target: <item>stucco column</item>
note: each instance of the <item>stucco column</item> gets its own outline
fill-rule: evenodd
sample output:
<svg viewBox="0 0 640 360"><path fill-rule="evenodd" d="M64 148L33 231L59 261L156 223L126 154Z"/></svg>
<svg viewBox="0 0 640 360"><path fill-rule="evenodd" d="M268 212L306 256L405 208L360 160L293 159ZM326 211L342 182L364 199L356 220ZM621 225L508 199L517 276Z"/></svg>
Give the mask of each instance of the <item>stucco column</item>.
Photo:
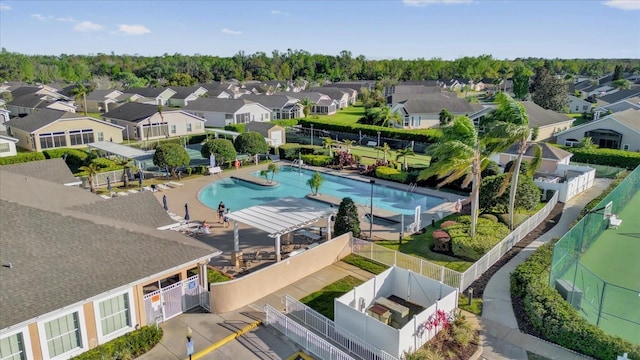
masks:
<svg viewBox="0 0 640 360"><path fill-rule="evenodd" d="M331 240L331 219L333 215L329 215L327 218L326 236L326 240L328 241Z"/></svg>
<svg viewBox="0 0 640 360"><path fill-rule="evenodd" d="M275 238L275 258L276 262L282 261L281 260L281 255L280 251L281 245L281 235L277 235Z"/></svg>
<svg viewBox="0 0 640 360"><path fill-rule="evenodd" d="M234 220L233 222L234 236L234 252L238 252L240 251L239 246L239 233L238 222Z"/></svg>
<svg viewBox="0 0 640 360"><path fill-rule="evenodd" d="M199 270L199 279L200 287L201 285L204 289L208 289L207 278L208 278L207 273L207 263L200 263L202 264L198 264Z"/></svg>

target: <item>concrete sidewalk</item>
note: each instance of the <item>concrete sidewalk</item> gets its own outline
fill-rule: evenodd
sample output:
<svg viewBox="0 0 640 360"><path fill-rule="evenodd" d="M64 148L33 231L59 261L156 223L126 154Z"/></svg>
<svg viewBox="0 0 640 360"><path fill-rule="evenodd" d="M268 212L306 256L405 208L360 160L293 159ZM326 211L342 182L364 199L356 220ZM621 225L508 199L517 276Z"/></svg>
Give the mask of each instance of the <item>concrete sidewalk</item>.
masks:
<svg viewBox="0 0 640 360"><path fill-rule="evenodd" d="M554 238L560 238L569 230L570 226L577 218L587 203L602 193L612 181L608 179L595 179L593 187L571 199L566 203L560 220L553 228L530 244L494 274L488 283L484 291L482 316L479 320L484 333L483 346L483 357L490 360L497 359L528 359L526 351L533 352L551 359L583 359L587 358L571 351L523 333L519 331L510 296L510 274L516 267L530 256L535 249Z"/></svg>

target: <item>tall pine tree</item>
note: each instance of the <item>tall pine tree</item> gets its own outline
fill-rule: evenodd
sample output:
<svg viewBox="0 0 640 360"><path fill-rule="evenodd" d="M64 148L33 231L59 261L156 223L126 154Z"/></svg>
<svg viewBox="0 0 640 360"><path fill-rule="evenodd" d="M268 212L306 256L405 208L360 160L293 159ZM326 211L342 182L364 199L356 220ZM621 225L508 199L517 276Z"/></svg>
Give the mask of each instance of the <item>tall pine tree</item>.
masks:
<svg viewBox="0 0 640 360"><path fill-rule="evenodd" d="M532 94L532 98L533 102L545 109L552 110L558 112L562 112L564 111L568 101L567 94L568 89L566 84L563 79L557 77L550 73L547 67L541 67L537 69L534 78L529 89Z"/></svg>

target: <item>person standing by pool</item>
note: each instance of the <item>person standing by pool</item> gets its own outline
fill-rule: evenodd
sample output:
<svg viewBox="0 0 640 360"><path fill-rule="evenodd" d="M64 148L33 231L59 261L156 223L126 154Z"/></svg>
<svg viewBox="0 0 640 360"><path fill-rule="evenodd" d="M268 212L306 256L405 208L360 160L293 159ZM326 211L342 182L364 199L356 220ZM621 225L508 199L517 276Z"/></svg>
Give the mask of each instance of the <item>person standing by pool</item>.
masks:
<svg viewBox="0 0 640 360"><path fill-rule="evenodd" d="M221 200L218 206L218 217L219 223L223 223L223 217L225 209L225 206L223 202Z"/></svg>
<svg viewBox="0 0 640 360"><path fill-rule="evenodd" d="M230 213L230 208L227 208L223 218L223 223L225 228L229 227L229 219L227 215Z"/></svg>

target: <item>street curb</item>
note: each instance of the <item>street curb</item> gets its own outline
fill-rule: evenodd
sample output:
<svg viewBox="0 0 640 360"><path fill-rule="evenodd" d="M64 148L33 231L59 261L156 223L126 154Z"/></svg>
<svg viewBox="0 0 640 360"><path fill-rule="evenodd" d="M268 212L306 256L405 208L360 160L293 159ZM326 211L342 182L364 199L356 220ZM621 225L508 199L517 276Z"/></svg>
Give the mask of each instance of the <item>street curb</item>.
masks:
<svg viewBox="0 0 640 360"><path fill-rule="evenodd" d="M262 324L262 319L257 321L253 322L241 329L237 331L217 342L209 346L195 354L191 356L191 360L196 360L213 351L232 341L250 331ZM188 360L189 358L185 359Z"/></svg>

